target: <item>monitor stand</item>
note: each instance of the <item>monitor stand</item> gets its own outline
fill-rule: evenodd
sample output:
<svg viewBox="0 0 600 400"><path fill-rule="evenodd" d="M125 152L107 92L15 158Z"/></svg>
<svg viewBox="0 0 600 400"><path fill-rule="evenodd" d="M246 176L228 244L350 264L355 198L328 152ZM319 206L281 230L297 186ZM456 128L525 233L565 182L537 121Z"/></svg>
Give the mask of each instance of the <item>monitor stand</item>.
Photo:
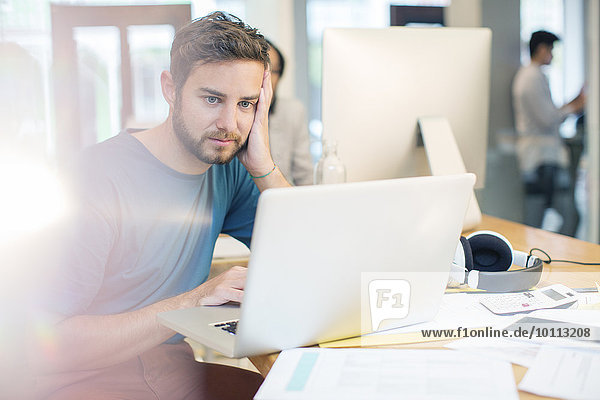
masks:
<svg viewBox="0 0 600 400"><path fill-rule="evenodd" d="M448 120L444 117L419 117L418 122L431 172L432 175L446 175L466 173L467 172ZM481 221L482 215L473 190L463 225L463 231L469 230L475 228Z"/></svg>

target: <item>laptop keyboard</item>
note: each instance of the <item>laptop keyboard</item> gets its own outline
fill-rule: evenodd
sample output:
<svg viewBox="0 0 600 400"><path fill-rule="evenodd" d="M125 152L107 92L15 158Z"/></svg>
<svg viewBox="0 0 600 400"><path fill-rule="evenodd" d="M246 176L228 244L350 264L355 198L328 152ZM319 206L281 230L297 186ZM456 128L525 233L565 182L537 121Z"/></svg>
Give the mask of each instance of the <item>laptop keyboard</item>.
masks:
<svg viewBox="0 0 600 400"><path fill-rule="evenodd" d="M232 321L227 321L219 323L213 324L213 326L221 329L231 334L235 335L236 333L237 328L238 320L234 320Z"/></svg>

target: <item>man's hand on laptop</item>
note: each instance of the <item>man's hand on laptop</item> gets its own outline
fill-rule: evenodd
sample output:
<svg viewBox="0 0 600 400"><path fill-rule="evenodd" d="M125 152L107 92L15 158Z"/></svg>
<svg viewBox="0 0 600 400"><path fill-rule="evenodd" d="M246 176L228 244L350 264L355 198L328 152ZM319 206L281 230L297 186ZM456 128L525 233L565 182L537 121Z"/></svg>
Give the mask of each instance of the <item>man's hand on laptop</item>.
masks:
<svg viewBox="0 0 600 400"><path fill-rule="evenodd" d="M243 291L246 281L247 267L235 266L228 270L209 280L204 283L197 288L190 292L196 297L197 305L220 305L231 301L241 303L243 296Z"/></svg>

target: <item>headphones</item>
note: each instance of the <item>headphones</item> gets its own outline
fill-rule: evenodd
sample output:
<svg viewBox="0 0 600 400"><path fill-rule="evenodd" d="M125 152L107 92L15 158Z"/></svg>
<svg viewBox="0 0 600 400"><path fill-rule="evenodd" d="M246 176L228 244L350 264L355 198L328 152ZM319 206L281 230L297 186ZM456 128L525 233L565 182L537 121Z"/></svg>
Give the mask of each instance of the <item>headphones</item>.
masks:
<svg viewBox="0 0 600 400"><path fill-rule="evenodd" d="M482 289L492 292L504 292L525 291L535 286L540 280L543 268L543 263L538 257L519 251L514 251L508 240L500 234L492 231L477 231L466 237L461 237L455 255L450 274L450 278L460 283L466 284L472 288ZM523 268L507 271L513 264Z"/></svg>

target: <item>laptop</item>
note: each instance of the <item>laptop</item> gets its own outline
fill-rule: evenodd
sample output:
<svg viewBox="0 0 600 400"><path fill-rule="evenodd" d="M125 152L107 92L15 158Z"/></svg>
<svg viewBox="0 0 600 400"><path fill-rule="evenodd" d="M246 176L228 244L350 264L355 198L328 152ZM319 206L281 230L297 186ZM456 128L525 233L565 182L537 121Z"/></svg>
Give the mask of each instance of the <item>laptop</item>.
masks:
<svg viewBox="0 0 600 400"><path fill-rule="evenodd" d="M433 176L327 185L308 186L265 190L260 196L254 226L244 299L241 305L206 306L158 313L158 322L229 357L236 358L262 354L361 335L361 281L366 274L401 277L410 285L410 303L407 314L401 318L387 320L387 329L432 320L438 310L447 280L475 179L473 173L448 176Z"/></svg>

